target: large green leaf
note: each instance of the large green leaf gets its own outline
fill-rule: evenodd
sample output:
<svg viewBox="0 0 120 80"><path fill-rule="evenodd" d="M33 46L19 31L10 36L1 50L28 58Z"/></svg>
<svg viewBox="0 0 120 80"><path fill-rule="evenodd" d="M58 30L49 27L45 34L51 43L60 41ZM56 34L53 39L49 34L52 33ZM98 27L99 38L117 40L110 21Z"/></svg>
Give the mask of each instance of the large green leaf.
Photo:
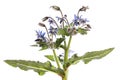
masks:
<svg viewBox="0 0 120 80"><path fill-rule="evenodd" d="M18 67L23 70L27 71L28 70L33 70L41 75L42 75L46 72L51 71L49 72L53 72L63 77L64 75L64 71L61 69L55 67L48 61L44 63L37 61L38 62L34 61L18 60L5 60L6 63L14 67Z"/></svg>
<svg viewBox="0 0 120 80"><path fill-rule="evenodd" d="M79 62L81 60L83 60L85 64L89 63L91 60L96 59L100 59L104 57L110 53L112 51L113 51L114 48L107 48L109 49L99 50L101 51L96 51L88 52L82 56L77 56L77 54L75 54L70 58L68 60L65 64L64 62L64 69L66 69L73 64L75 64Z"/></svg>
<svg viewBox="0 0 120 80"><path fill-rule="evenodd" d="M86 54L82 56L82 59L86 65L88 63L92 60L95 59L100 59L107 55L112 51L113 51L114 48L109 48L107 49L106 49L98 51L87 52Z"/></svg>

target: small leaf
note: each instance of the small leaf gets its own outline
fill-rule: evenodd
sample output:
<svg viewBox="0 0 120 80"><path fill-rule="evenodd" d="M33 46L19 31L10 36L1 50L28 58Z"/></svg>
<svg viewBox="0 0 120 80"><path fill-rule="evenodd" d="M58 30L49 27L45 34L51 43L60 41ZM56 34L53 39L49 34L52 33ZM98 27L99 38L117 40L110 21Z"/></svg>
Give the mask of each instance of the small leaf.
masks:
<svg viewBox="0 0 120 80"><path fill-rule="evenodd" d="M65 39L63 38L57 38L57 39L55 43L55 47L58 48Z"/></svg>
<svg viewBox="0 0 120 80"><path fill-rule="evenodd" d="M69 34L66 27L64 28L59 28L57 34L59 35L61 35L66 36L64 35L69 36Z"/></svg>
<svg viewBox="0 0 120 80"><path fill-rule="evenodd" d="M87 34L87 30L82 28L78 28L77 31L79 33L83 35Z"/></svg>
<svg viewBox="0 0 120 80"><path fill-rule="evenodd" d="M77 56L77 54L75 54L70 58L69 58L67 62L64 64L64 68L66 69L70 66L74 64L77 64L79 61L80 60L83 58L81 56Z"/></svg>
<svg viewBox="0 0 120 80"><path fill-rule="evenodd" d="M48 49L48 45L43 45L45 46L41 46L40 52L42 50L44 50Z"/></svg>
<svg viewBox="0 0 120 80"><path fill-rule="evenodd" d="M58 30L58 35L66 35L66 33L64 29L60 28Z"/></svg>
<svg viewBox="0 0 120 80"><path fill-rule="evenodd" d="M45 55L45 57L52 61L56 61L54 59L54 56L52 55Z"/></svg>
<svg viewBox="0 0 120 80"><path fill-rule="evenodd" d="M65 46L61 44L60 47L61 48L65 50L67 48Z"/></svg>
<svg viewBox="0 0 120 80"><path fill-rule="evenodd" d="M88 52L84 55L83 54L82 59L84 62L86 64L93 60L94 59L100 59L104 57L110 53L112 51L113 51L114 48L111 48L107 49L98 51Z"/></svg>
<svg viewBox="0 0 120 80"><path fill-rule="evenodd" d="M40 47L42 48L39 50L45 50L49 48L49 45L45 42L38 41L37 43L39 46Z"/></svg>

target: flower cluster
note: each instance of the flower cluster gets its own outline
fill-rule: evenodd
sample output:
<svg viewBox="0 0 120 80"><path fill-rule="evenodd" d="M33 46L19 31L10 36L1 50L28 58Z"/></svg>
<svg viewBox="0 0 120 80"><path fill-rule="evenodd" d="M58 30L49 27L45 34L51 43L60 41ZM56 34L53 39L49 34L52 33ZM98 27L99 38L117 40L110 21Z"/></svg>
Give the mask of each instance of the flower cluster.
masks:
<svg viewBox="0 0 120 80"><path fill-rule="evenodd" d="M56 19L55 19L51 17L47 16L42 19L43 22L48 21L49 25L49 29L48 26L47 28L45 24L40 22L39 25L45 28L46 30L47 36L49 37L45 37L45 32L38 30L40 31L36 31L37 35L37 39L35 41L38 43L36 44L41 44L39 43L44 42L44 44L47 44L50 48L50 45L53 49L54 48L58 48L58 46L56 47L56 45L57 43L55 42L59 41L60 38L56 38L56 35L61 35L62 40L65 40L65 36L72 36L78 33L83 34L81 35L87 34L87 30L88 32L91 28L92 27L88 24L89 20L87 18L83 18L83 15L80 15L79 17L79 15L81 11L85 11L89 8L88 7L82 6L83 7L79 9L77 15L75 13L73 20L70 21L72 22L68 22L67 15L65 14L64 16L61 10L58 6L52 6L50 7L57 11L60 11L61 15L61 17L58 17L57 15ZM62 41L60 41L59 46L62 44ZM55 35L55 39L54 37ZM49 46L48 44L49 42Z"/></svg>

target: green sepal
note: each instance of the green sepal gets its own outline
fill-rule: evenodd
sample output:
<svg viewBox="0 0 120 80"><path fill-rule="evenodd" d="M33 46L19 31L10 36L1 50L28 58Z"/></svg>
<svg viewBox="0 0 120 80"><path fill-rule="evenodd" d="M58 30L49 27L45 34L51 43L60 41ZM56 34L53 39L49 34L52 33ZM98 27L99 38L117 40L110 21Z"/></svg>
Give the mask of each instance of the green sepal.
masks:
<svg viewBox="0 0 120 80"><path fill-rule="evenodd" d="M56 61L54 59L54 56L52 55L45 55L46 58L52 61Z"/></svg>
<svg viewBox="0 0 120 80"><path fill-rule="evenodd" d="M82 57L83 62L86 64L93 60L94 59L100 59L104 57L110 53L112 51L113 51L114 48L107 48L109 49L99 50L101 51L96 51L88 52L84 55Z"/></svg>
<svg viewBox="0 0 120 80"><path fill-rule="evenodd" d="M40 75L44 75L46 71L47 73L48 71L51 72L55 73L63 77L64 75L64 71L61 69L55 67L48 61L44 63L37 61L33 61L19 60L5 60L6 63L14 67L18 67L23 70L27 71L28 70L32 70L36 72Z"/></svg>
<svg viewBox="0 0 120 80"><path fill-rule="evenodd" d="M87 34L87 30L79 27L77 30L77 32L83 35Z"/></svg>

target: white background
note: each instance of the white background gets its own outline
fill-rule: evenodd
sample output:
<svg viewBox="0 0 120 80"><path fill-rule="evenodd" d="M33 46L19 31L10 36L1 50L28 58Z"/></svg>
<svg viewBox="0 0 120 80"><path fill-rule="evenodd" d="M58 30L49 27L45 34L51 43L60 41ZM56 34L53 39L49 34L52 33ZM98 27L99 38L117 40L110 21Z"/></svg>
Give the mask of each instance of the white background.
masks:
<svg viewBox="0 0 120 80"><path fill-rule="evenodd" d="M35 60L39 60L43 61L45 59L41 57L45 53L51 53L47 51L43 52L39 52L37 48L30 47L31 44L34 44L34 40L36 39L35 32L35 30L40 29L39 25L38 27L38 24L44 16L52 16L56 17L59 13L52 10L49 7L53 5L57 5L60 6L64 13L68 14L68 18L72 20L73 16L82 5L89 6L90 9L86 12L84 17L87 17L90 21L91 27L92 25L92 30L88 33L89 34L84 36L78 35L79 36L74 36L73 41L71 47L72 50L76 50L81 56L85 51L99 50L111 47L115 47L115 50L110 54L104 58L100 60L95 60L86 65L81 62L78 64L74 66L70 67L69 76L69 80L120 80L120 40L119 36L120 32L120 17L119 0L0 0L0 80L61 80L59 77L54 74L48 73L44 76L40 76L32 71L23 71L17 68L14 68L10 66L3 62L3 60L10 59L18 59Z"/></svg>

